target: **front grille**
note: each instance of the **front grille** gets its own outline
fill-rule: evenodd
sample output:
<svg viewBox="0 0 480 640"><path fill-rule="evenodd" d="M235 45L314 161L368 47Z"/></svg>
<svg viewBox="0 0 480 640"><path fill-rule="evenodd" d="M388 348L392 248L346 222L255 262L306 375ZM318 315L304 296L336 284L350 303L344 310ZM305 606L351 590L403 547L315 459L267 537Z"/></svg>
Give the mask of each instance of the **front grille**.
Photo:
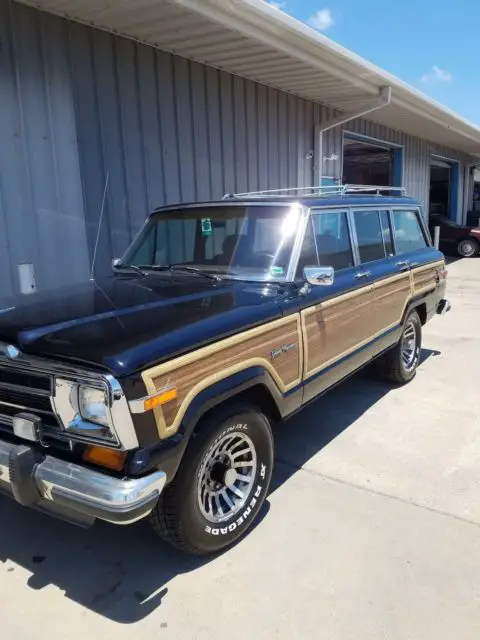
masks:
<svg viewBox="0 0 480 640"><path fill-rule="evenodd" d="M52 390L52 380L51 376L45 375L34 374L27 372L4 368L0 367L0 387L3 383L9 385L13 385L21 387L25 387L32 390L41 392L42 391L49 395Z"/></svg>
<svg viewBox="0 0 480 640"><path fill-rule="evenodd" d="M31 413L38 416L42 421L42 426L48 429L58 430L60 426L51 404L50 397L52 386L52 377L46 374L35 374L7 367L0 365L0 427L1 431L13 432L13 417L19 413Z"/></svg>

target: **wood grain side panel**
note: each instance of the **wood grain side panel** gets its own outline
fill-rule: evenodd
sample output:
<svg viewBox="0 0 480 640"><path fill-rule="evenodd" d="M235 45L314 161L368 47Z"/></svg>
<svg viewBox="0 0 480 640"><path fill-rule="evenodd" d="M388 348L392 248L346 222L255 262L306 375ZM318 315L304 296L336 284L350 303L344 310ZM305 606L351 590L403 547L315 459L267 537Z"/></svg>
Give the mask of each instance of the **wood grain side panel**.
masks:
<svg viewBox="0 0 480 640"><path fill-rule="evenodd" d="M295 315L237 335L171 361L143 373L143 379L150 394L172 384L177 390L177 398L155 411L160 438L168 437L177 431L183 416L192 399L205 388L226 377L251 366L261 366L268 370L282 392L300 383L301 379L303 350L299 316ZM272 360L271 352L282 347L282 345L293 345Z"/></svg>
<svg viewBox="0 0 480 640"><path fill-rule="evenodd" d="M374 283L374 290L373 294L374 298L375 312L371 327L373 333L379 332L386 329L399 322L400 322L406 305L411 296L412 291L410 273L406 272Z"/></svg>
<svg viewBox="0 0 480 640"><path fill-rule="evenodd" d="M372 288L369 286L362 289L326 302L306 310L302 314L305 349L305 376L310 376L347 354L361 344L369 334L372 317Z"/></svg>
<svg viewBox="0 0 480 640"><path fill-rule="evenodd" d="M413 290L414 295L435 289L437 285L437 270L444 267L444 261L428 265L412 270Z"/></svg>

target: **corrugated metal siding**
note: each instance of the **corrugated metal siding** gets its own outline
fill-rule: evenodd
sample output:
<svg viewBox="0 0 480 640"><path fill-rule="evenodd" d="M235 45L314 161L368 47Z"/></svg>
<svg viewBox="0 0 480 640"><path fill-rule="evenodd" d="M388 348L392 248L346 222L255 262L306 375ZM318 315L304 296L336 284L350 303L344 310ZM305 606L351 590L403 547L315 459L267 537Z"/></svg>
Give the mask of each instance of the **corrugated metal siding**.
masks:
<svg viewBox="0 0 480 640"><path fill-rule="evenodd" d="M10 296L19 292L17 265L23 263L34 263L37 288L44 289L78 281L88 275L88 255L78 157L74 109L66 51L66 36L65 23L19 5L1 1L0 6L0 40L2 44L0 64L0 296Z"/></svg>
<svg viewBox="0 0 480 640"><path fill-rule="evenodd" d="M220 198L226 192L311 185L314 173L315 126L335 115L323 106L126 39L15 4L0 0L0 38L3 44L0 69L0 297L18 292L17 265L22 262L34 262L39 289L71 283L87 276L94 249L105 186L106 200L98 253L97 272L107 272L112 257L121 255L151 209L166 203ZM404 182L410 194L428 203L428 177L431 152L466 162L466 156L359 119L347 129L405 146ZM341 176L342 128L338 127L323 135L324 174Z"/></svg>
<svg viewBox="0 0 480 640"><path fill-rule="evenodd" d="M431 143L365 120L357 119L345 126L344 130L400 145L404 148L404 162L403 185L411 196L419 200L424 205L424 215L428 215L429 190L430 178L430 163L432 154L460 162L460 176L464 175L464 167L474 162L470 156L442 146ZM459 218L463 209L463 188L460 184L459 208Z"/></svg>
<svg viewBox="0 0 480 640"><path fill-rule="evenodd" d="M92 254L104 187L108 175L105 223L101 235L98 270L103 271L108 268L111 257L121 255L149 212L161 204L221 198L225 193L311 184L313 166L314 129L322 114L320 106L223 72L110 34L73 23L66 23L69 34L69 52L72 68L77 117L77 127L90 249Z"/></svg>

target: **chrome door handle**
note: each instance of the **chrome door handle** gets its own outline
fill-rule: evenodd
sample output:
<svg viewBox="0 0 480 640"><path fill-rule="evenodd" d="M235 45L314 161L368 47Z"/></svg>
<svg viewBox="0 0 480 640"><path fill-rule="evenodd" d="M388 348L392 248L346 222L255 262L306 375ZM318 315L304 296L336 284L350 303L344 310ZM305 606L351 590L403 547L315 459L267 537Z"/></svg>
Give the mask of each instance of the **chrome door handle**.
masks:
<svg viewBox="0 0 480 640"><path fill-rule="evenodd" d="M403 271L407 270L410 268L410 264L409 261L399 261L395 263L397 267L400 267L400 270Z"/></svg>
<svg viewBox="0 0 480 640"><path fill-rule="evenodd" d="M366 272L362 271L355 274L355 279L360 279L368 277L370 275L372 275L368 272Z"/></svg>

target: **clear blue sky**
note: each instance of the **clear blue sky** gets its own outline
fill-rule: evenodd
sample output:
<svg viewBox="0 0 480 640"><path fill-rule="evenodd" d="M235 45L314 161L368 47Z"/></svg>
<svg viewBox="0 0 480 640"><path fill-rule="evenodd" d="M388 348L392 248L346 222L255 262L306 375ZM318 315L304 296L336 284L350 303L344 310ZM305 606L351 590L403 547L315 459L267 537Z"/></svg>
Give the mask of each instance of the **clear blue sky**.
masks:
<svg viewBox="0 0 480 640"><path fill-rule="evenodd" d="M476 0L278 0L269 3L280 5L285 12L302 21L317 27L323 34L405 81L474 123L480 126L480 79L478 75L480 53L477 45L480 41L480 2Z"/></svg>

